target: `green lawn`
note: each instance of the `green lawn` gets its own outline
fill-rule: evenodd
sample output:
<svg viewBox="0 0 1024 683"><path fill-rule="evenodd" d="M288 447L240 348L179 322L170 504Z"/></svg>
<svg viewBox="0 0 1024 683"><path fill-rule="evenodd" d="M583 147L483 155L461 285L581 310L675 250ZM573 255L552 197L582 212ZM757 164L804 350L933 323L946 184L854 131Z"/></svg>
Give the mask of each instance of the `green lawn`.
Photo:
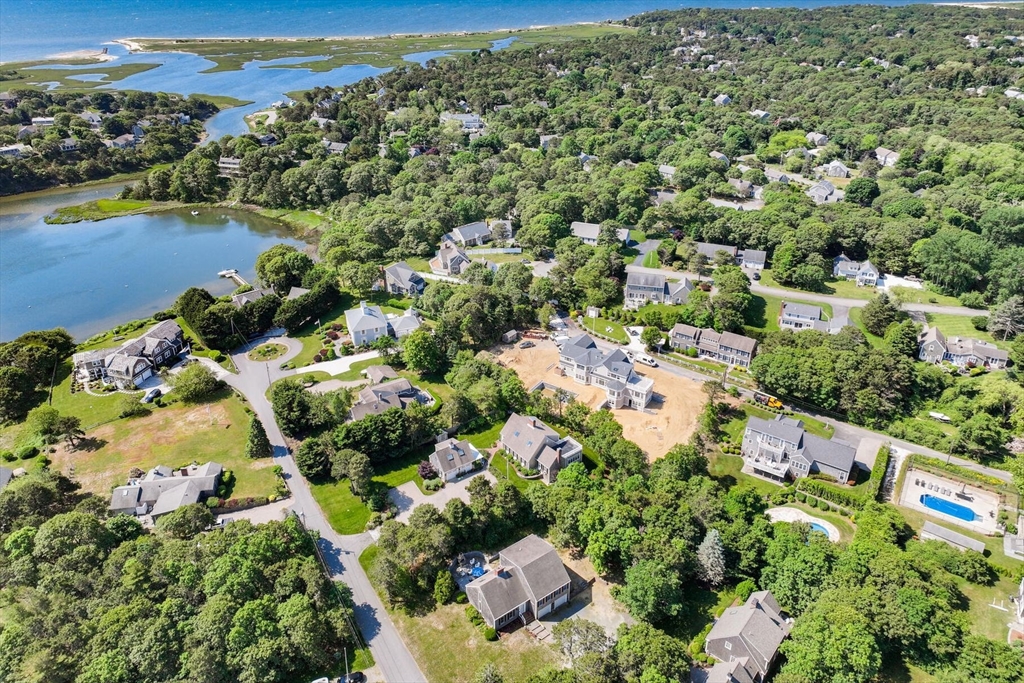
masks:
<svg viewBox="0 0 1024 683"><path fill-rule="evenodd" d="M348 371L328 377L343 381L354 381L366 378L363 372L366 368L377 365L383 364L383 360L379 356L358 361L352 362ZM305 372L302 376L306 376Z"/></svg>
<svg viewBox="0 0 1024 683"><path fill-rule="evenodd" d="M1002 577L993 586L984 586L971 583L965 580L959 580L961 590L969 602L969 614L972 632L991 639L1005 642L1007 635L1007 623L1012 620L1010 614L989 606L994 603L1014 610L1013 606L1006 597L1017 593L1017 585L1008 578Z"/></svg>
<svg viewBox="0 0 1024 683"><path fill-rule="evenodd" d="M762 495L777 493L781 487L771 482L746 474L741 471L743 463L742 458L737 455L726 455L714 450L709 457L709 474L727 489L739 485L750 487Z"/></svg>
<svg viewBox="0 0 1024 683"><path fill-rule="evenodd" d="M754 294L745 318L746 326L755 330L770 332L779 330L778 322L783 298L759 294ZM828 304L818 304L827 316L832 317L832 307ZM795 299L791 301L798 302Z"/></svg>
<svg viewBox="0 0 1024 683"><path fill-rule="evenodd" d="M333 529L340 534L347 535L364 532L371 513L368 508L351 491L350 484L347 478L336 482L324 482L316 483L310 482L310 488L317 503L323 511Z"/></svg>
<svg viewBox="0 0 1024 683"><path fill-rule="evenodd" d="M508 479L516 488L525 493L530 487L538 484L540 480L530 480L524 479L519 475L514 466L500 453L496 453L491 460L490 471L498 480L504 479Z"/></svg>
<svg viewBox="0 0 1024 683"><path fill-rule="evenodd" d="M656 248L646 253L642 263L642 267L655 268L660 268L660 260Z"/></svg>
<svg viewBox="0 0 1024 683"><path fill-rule="evenodd" d="M285 223L295 228L305 231L318 229L328 222L328 219L316 211L308 210L264 209L259 209L257 213L270 217Z"/></svg>
<svg viewBox="0 0 1024 683"><path fill-rule="evenodd" d="M408 379L415 385L426 390L438 401L443 402L450 399L454 394L454 389L449 386L442 375L424 375L408 370L395 368L399 376Z"/></svg>
<svg viewBox="0 0 1024 683"><path fill-rule="evenodd" d="M428 273L432 271L429 265L428 259L420 257L407 257L404 261L415 271Z"/></svg>
<svg viewBox="0 0 1024 683"><path fill-rule="evenodd" d="M593 331L611 338L620 343L624 344L628 343L628 338L623 327L620 323L602 318L593 318L585 317L583 327L588 331Z"/></svg>
<svg viewBox="0 0 1024 683"><path fill-rule="evenodd" d="M492 663L506 681L521 681L545 667L560 665L561 658L552 645L542 643L531 637L522 629L495 642L486 641L481 630L471 624L465 613L465 606L457 603L442 606L424 615L413 616L400 609L388 609L389 613L404 641L417 661L427 680L455 683L470 683L478 671ZM359 556L360 565L369 572L377 555L377 545L372 545Z"/></svg>
<svg viewBox="0 0 1024 683"><path fill-rule="evenodd" d="M108 493L112 486L123 483L132 467L148 470L157 465L175 467L195 462L215 461L235 473L236 481L230 497L267 496L274 492L276 480L271 459L251 460L244 456L244 449L249 416L240 400L225 390L219 399L206 404L188 405L176 403L166 407L156 407L149 416L132 419L119 419L87 432L87 440L82 448L70 453L59 451L53 458L60 469L74 465L76 478L86 490L102 495Z"/></svg>
<svg viewBox="0 0 1024 683"><path fill-rule="evenodd" d="M958 526L954 528L957 532L984 543L986 548L985 555L990 563L1015 571L1021 568L1023 562L1006 556L1003 551L1003 537L986 536L969 529ZM906 521L915 531L920 532L925 521L938 521L921 512L903 507L897 506Z"/></svg>
<svg viewBox="0 0 1024 683"><path fill-rule="evenodd" d="M864 311L860 308L851 308L849 315L851 321L864 335L869 344L874 347L878 348L884 345L884 339L868 331L863 321L862 312Z"/></svg>
<svg viewBox="0 0 1024 683"><path fill-rule="evenodd" d="M946 314L938 314L926 313L925 316L929 326L938 328L947 338L955 336L978 339L990 342L1003 349L1009 349L1011 344L996 339L988 332L975 329L971 322L971 317Z"/></svg>
<svg viewBox="0 0 1024 683"><path fill-rule="evenodd" d="M840 298L870 300L874 298L881 291L876 288L870 287L858 286L854 280L828 280L822 293ZM923 303L927 302L947 306L961 306L957 298L928 291L905 288L899 288L908 301ZM795 292L806 291L780 284L775 280L770 269L766 269L761 272L761 285L790 290Z"/></svg>
<svg viewBox="0 0 1024 683"><path fill-rule="evenodd" d="M741 413L735 415L721 426L721 430L729 436L729 441L740 444L748 417L753 416L768 420L774 420L777 414L743 402L740 407ZM829 425L813 418L801 415L793 415L794 419L801 419L807 432L824 438L831 438L834 432L833 428Z"/></svg>
<svg viewBox="0 0 1024 683"><path fill-rule="evenodd" d="M826 512L806 504L794 501L783 506L799 509L811 515L825 520L836 526L840 533L841 542L848 542L852 540L854 535L855 529L854 525L850 519L833 511Z"/></svg>

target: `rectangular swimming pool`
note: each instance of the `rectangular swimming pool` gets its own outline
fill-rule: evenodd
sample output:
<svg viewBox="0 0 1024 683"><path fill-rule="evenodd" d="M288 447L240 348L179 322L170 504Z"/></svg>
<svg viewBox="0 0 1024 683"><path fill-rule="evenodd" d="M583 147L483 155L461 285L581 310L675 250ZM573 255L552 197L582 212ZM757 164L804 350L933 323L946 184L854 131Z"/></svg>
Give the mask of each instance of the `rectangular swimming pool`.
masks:
<svg viewBox="0 0 1024 683"><path fill-rule="evenodd" d="M925 494L920 496L920 503L928 508L964 521L973 522L979 518L972 509L966 506L934 496Z"/></svg>

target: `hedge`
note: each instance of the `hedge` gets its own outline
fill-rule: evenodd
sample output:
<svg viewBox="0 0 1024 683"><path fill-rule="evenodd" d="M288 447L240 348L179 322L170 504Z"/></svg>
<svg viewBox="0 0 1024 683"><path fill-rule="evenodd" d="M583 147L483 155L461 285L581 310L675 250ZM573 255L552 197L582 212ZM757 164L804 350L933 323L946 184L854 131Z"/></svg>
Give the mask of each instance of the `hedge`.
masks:
<svg viewBox="0 0 1024 683"><path fill-rule="evenodd" d="M1002 489L1009 484L1000 479L979 473L961 466L938 459L914 453L908 457L910 466L922 469L931 469L950 474L985 485Z"/></svg>
<svg viewBox="0 0 1024 683"><path fill-rule="evenodd" d="M857 510L863 509L865 501L855 493L845 491L825 482L804 477L798 480L798 489L817 497L836 504L836 505Z"/></svg>
<svg viewBox="0 0 1024 683"><path fill-rule="evenodd" d="M864 490L864 495L867 500L878 500L891 457L891 451L890 444L886 443L879 448L870 477Z"/></svg>

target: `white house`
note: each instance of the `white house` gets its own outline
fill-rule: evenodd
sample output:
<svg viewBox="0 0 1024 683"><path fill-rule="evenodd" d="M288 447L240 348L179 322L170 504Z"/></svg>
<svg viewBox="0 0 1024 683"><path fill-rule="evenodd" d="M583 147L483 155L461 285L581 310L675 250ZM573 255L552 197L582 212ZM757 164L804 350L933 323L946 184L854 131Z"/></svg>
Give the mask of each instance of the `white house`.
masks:
<svg viewBox="0 0 1024 683"><path fill-rule="evenodd" d="M788 329L796 331L807 329L813 329L826 332L830 334L837 334L845 326L849 324L847 316L838 316L827 320L820 306L783 301L781 307L778 323L780 329Z"/></svg>
<svg viewBox="0 0 1024 683"><path fill-rule="evenodd" d="M725 106L732 102L732 98L725 94L720 94L713 99L715 106Z"/></svg>
<svg viewBox="0 0 1024 683"><path fill-rule="evenodd" d="M633 363L621 349L602 351L588 334L581 334L564 342L559 353L559 364L561 370L578 384L602 386L605 390L608 405L613 408L632 407L638 409L644 408L652 399L654 382L635 373Z"/></svg>
<svg viewBox="0 0 1024 683"><path fill-rule="evenodd" d="M877 161L884 167L893 167L898 161L900 157L899 153L889 149L881 147L879 147L874 150Z"/></svg>
<svg viewBox="0 0 1024 683"><path fill-rule="evenodd" d="M454 481L463 475L472 471L480 466L485 460L477 448L467 441L449 438L435 444L435 450L429 457L429 461L437 472L440 479L446 482Z"/></svg>
<svg viewBox="0 0 1024 683"><path fill-rule="evenodd" d="M388 335L388 322L386 317L382 312L379 306L368 305L366 301L361 301L358 307L345 312L346 323L354 345L358 346L369 345L379 338Z"/></svg>
<svg viewBox="0 0 1024 683"><path fill-rule="evenodd" d="M585 244L592 246L597 246L600 232L600 224L582 222L578 221L573 221L570 227L572 235L579 238ZM616 229L616 235L621 243L626 244L629 239L629 230L625 228Z"/></svg>
<svg viewBox="0 0 1024 683"><path fill-rule="evenodd" d="M830 139L824 134L812 131L812 132L807 133L805 137L808 143L816 147L823 147L827 145Z"/></svg>
<svg viewBox="0 0 1024 683"><path fill-rule="evenodd" d="M877 268L867 260L860 262L854 261L845 256L845 254L841 254L834 259L833 266L833 275L837 278L843 278L849 280L855 280L858 286L875 287L881 275Z"/></svg>

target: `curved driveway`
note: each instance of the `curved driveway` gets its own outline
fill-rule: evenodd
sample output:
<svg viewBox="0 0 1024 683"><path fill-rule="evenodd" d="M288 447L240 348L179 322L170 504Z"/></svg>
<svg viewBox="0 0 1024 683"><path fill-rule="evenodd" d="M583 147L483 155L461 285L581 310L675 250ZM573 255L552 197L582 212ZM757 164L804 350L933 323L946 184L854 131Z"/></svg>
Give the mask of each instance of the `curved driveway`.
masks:
<svg viewBox="0 0 1024 683"><path fill-rule="evenodd" d="M396 630L380 599L358 561L359 556L373 541L368 533L346 536L339 535L330 525L313 497L306 479L300 474L277 424L266 392L272 382L294 373L278 367L301 351L301 342L283 337L272 337L259 340L231 355L239 374L230 373L217 366L219 377L243 394L263 424L274 450L274 462L282 467L294 501L292 508L308 529L317 531L320 536L318 543L333 579L342 581L351 588L356 622L385 680L392 683L421 683L427 680ZM246 350L263 341L275 341L289 346L289 352L282 357L269 362L257 362L247 359Z"/></svg>

